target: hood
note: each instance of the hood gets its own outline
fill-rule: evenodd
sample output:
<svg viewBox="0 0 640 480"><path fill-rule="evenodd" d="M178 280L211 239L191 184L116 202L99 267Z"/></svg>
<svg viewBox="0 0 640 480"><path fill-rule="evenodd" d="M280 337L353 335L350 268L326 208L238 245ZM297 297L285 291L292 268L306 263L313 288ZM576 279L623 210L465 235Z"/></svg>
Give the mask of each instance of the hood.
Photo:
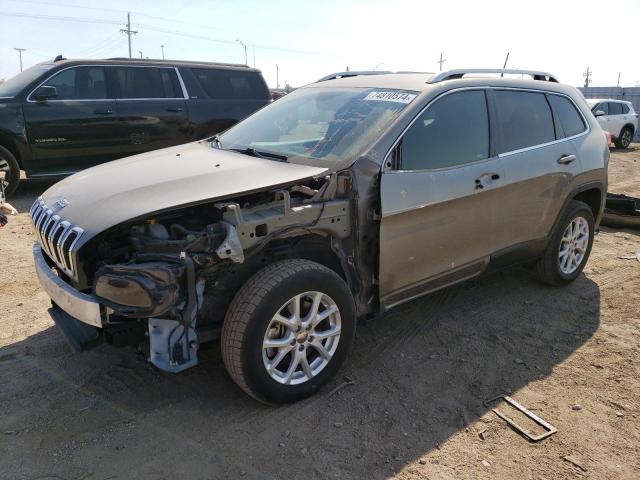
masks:
<svg viewBox="0 0 640 480"><path fill-rule="evenodd" d="M111 162L88 169L64 179L47 190L42 196L43 201L62 218L85 230L81 243L85 242L98 233L123 222L160 211L279 186L320 175L327 169L256 158L235 152L213 149L207 141L202 141L150 152Z"/></svg>

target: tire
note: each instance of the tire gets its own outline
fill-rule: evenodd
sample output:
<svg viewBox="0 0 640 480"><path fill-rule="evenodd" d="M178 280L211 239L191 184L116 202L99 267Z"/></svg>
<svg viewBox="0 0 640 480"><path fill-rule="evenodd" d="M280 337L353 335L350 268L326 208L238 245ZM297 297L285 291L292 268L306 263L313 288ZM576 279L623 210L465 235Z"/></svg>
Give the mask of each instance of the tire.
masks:
<svg viewBox="0 0 640 480"><path fill-rule="evenodd" d="M629 147L633 137L633 132L632 128L627 126L628 127L624 127L620 133L619 137L614 140L614 143L617 148L625 149Z"/></svg>
<svg viewBox="0 0 640 480"><path fill-rule="evenodd" d="M315 262L299 259L277 261L254 274L241 288L232 301L223 323L221 338L222 357L226 368L237 385L257 400L266 403L290 403L313 395L336 374L346 357L352 344L356 326L355 304L350 290L342 278L333 271ZM326 316L315 327L311 327L312 307L317 304L317 316ZM300 298L299 316L295 315L296 298ZM321 355L318 343L324 350L325 356Z"/></svg>
<svg viewBox="0 0 640 480"><path fill-rule="evenodd" d="M594 235L594 219L592 211L588 205L580 201L572 200L567 207L556 227L548 244L542 256L536 264L536 272L539 279L545 283L556 286L568 284L577 278L582 271L588 260L592 247ZM571 232L578 232L574 237ZM589 235L585 240L584 234ZM571 224L572 230L568 230ZM573 261L570 259L573 253Z"/></svg>
<svg viewBox="0 0 640 480"><path fill-rule="evenodd" d="M20 177L20 168L17 161L11 152L0 145L0 172L4 172L4 181L6 182L5 189L5 194L7 198L13 194L19 185ZM0 182L2 176L0 174Z"/></svg>

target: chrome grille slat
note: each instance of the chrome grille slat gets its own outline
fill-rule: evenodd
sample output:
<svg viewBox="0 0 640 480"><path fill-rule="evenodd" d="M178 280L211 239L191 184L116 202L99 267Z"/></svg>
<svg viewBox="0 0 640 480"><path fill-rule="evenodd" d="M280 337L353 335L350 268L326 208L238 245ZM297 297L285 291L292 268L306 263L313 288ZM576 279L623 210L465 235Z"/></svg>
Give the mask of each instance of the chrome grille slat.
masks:
<svg viewBox="0 0 640 480"><path fill-rule="evenodd" d="M84 232L82 228L73 225L51 210L40 197L34 203L30 210L30 214L35 233L42 248L64 273L74 279L78 280L74 253L79 240Z"/></svg>

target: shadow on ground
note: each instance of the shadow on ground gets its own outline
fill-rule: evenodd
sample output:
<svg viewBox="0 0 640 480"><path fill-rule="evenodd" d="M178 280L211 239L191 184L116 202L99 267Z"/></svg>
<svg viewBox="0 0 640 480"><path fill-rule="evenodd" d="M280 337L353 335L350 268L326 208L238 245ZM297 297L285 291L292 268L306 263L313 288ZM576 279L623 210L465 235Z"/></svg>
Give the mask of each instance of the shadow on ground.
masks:
<svg viewBox="0 0 640 480"><path fill-rule="evenodd" d="M277 478L386 478L433 449L485 413L482 400L503 392L514 392L547 375L591 337L599 326L600 294L597 284L583 275L567 288L554 289L537 284L524 269L496 274L405 305L359 327L352 355L336 379L315 397L290 406L268 407L251 400L234 385L224 370L217 345L200 353L201 365L176 376L157 371L133 350L102 346L90 352L70 354L60 334L52 328L0 349L1 390L0 441L0 478L33 478L44 476L69 479L140 478ZM335 390L345 382L345 376L355 383Z"/></svg>

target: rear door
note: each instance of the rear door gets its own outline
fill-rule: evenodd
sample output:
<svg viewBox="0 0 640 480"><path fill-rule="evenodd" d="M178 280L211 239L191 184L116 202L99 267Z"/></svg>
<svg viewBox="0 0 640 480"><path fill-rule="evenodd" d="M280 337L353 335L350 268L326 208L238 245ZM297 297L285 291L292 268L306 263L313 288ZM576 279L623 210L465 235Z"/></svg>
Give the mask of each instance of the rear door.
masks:
<svg viewBox="0 0 640 480"><path fill-rule="evenodd" d="M610 120L609 113L609 102L602 102L592 109L594 115L599 112L603 114L595 116L602 129L611 133L612 133Z"/></svg>
<svg viewBox="0 0 640 480"><path fill-rule="evenodd" d="M394 153L397 159L397 167L384 172L381 179L380 274L380 294L382 303L388 306L451 282L476 275L483 270L494 247L495 232L500 220L497 214L501 189L503 185L503 173L498 158L492 154L487 103L484 89L477 89L444 94L416 118L404 134Z"/></svg>
<svg viewBox="0 0 640 480"><path fill-rule="evenodd" d="M33 169L43 174L69 173L117 158L120 151L118 132L118 120L115 114L115 102L107 87L105 66L77 66L62 70L45 81L42 85L57 87L58 98L45 101L36 101L32 93L23 106L28 135L34 157Z"/></svg>
<svg viewBox="0 0 640 480"><path fill-rule="evenodd" d="M272 101L267 85L259 71L239 68L235 69L208 68L204 67L181 67L180 72L189 93L189 113L191 121L195 124L196 138L204 138L222 132Z"/></svg>
<svg viewBox="0 0 640 480"><path fill-rule="evenodd" d="M505 226L501 240L502 248L525 246L527 242L543 239L548 234L571 187L573 179L580 171L580 165L575 146L564 137L572 137L587 130L581 116L567 97L536 92L511 89L507 90L493 90L492 95L497 113L497 128L500 133L499 156L503 163L507 185L502 194L500 212ZM572 123L566 122L566 128L570 135L564 135L558 119L553 116L552 104L564 117L567 110L579 118Z"/></svg>
<svg viewBox="0 0 640 480"><path fill-rule="evenodd" d="M608 102L609 115L608 116L611 128L610 132L616 137L620 137L619 136L624 125L624 118L622 106L621 102Z"/></svg>
<svg viewBox="0 0 640 480"><path fill-rule="evenodd" d="M174 67L128 66L107 67L116 89L116 108L121 140L121 153L122 157L188 142L192 137L192 131L189 125L185 98Z"/></svg>

